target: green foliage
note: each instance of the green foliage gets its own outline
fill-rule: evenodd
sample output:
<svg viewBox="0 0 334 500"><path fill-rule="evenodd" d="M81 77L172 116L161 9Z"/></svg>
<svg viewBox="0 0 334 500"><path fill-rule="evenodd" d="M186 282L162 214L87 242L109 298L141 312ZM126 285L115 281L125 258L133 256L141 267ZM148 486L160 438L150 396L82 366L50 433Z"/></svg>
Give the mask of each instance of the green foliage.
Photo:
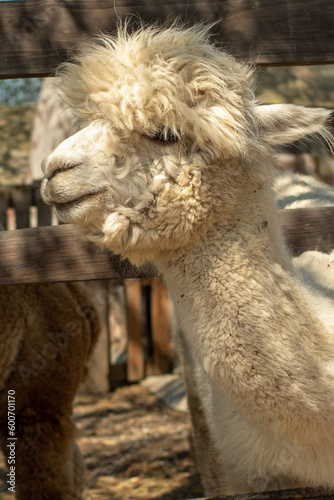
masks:
<svg viewBox="0 0 334 500"><path fill-rule="evenodd" d="M30 78L26 79L20 78L21 79L0 80L0 103L11 106L22 103L33 102L37 102L42 81L42 78Z"/></svg>

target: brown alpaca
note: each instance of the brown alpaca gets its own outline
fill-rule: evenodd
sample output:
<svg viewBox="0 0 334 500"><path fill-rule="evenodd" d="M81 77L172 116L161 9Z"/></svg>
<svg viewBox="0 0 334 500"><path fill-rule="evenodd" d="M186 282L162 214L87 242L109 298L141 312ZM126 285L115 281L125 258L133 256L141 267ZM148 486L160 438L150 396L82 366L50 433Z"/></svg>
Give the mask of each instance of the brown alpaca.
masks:
<svg viewBox="0 0 334 500"><path fill-rule="evenodd" d="M75 442L75 427L71 420L73 400L80 384L85 378L88 360L98 336L99 327L96 313L87 296L78 285L58 284L7 286L0 287L0 423L1 428L0 443L8 465L15 474L7 475L9 489L13 483L17 500L80 500L84 484L84 463ZM15 440L10 439L9 417L7 411L10 407L15 417Z"/></svg>

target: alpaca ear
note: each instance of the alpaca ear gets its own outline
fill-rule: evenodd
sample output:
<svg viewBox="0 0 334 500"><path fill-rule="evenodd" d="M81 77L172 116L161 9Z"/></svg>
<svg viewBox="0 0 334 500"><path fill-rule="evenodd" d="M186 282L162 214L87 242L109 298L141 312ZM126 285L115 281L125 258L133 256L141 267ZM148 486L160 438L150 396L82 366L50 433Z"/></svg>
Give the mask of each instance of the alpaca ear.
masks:
<svg viewBox="0 0 334 500"><path fill-rule="evenodd" d="M309 108L300 106L285 104L280 104L276 105L268 105L256 106L255 113L259 135L272 144L287 144L309 135L316 134L321 136L329 143L333 142L329 128L332 111L321 108Z"/></svg>

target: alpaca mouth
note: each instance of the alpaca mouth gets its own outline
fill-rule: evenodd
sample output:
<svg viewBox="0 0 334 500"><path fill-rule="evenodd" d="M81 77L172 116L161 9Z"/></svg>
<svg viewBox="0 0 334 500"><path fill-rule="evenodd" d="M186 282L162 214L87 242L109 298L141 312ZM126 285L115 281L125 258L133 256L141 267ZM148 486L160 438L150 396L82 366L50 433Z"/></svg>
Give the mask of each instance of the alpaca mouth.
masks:
<svg viewBox="0 0 334 500"><path fill-rule="evenodd" d="M51 180L57 175L61 173L66 172L66 173L78 167L82 166L82 163L80 162L75 164L70 166L71 167L67 166L66 168L58 168L49 174L45 174L45 178L49 181Z"/></svg>
<svg viewBox="0 0 334 500"><path fill-rule="evenodd" d="M97 191L85 194L85 195L70 201L64 203L60 202L54 203L54 206L58 215L61 220L65 221L69 218L73 219L72 218L80 214L81 216L87 213L90 209L95 208L107 190L107 188L104 188Z"/></svg>

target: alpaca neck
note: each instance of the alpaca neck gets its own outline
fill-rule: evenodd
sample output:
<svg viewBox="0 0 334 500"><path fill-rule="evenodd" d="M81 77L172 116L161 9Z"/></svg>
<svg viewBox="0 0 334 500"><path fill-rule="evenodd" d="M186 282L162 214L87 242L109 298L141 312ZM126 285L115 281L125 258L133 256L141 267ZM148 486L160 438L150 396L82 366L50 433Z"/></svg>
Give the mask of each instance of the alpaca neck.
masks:
<svg viewBox="0 0 334 500"><path fill-rule="evenodd" d="M271 193L261 189L250 208L244 205L240 196L240 205L232 214L227 227L223 221L206 234L204 238L174 255L157 258L155 264L164 277L184 330L195 324L200 325L202 321L199 316L207 315L207 311L224 310L224 319L234 314L236 310L245 309L245 304L242 289L250 296L247 306L251 315L254 311L249 283L255 284L256 294L262 294L264 299L269 294L273 309L281 307L279 296L276 297L276 282L278 278L287 283L287 289L291 288L293 280L291 273L291 260L285 247L277 219L277 212Z"/></svg>
<svg viewBox="0 0 334 500"><path fill-rule="evenodd" d="M185 351L191 360L198 380L209 378L219 393L226 397L250 419L275 434L295 438L308 445L310 436L312 446L320 440L327 446L326 435L320 436L317 430L323 427L322 419L332 419L332 404L329 400L322 404L317 398L317 386L322 383L319 374L319 359L325 365L331 359L334 346L332 339L308 303L297 281L290 270L289 259L278 252L282 244L278 227L269 228L276 222L275 211L271 212L267 209L241 219L242 211L237 212L236 220L222 234L219 228L208 232L206 238L174 257L156 259L155 263L163 275L175 306ZM315 401L315 413L307 402L301 403L294 387L294 380L303 383L306 378ZM268 225L259 230L259 224L265 214ZM317 405L321 406L323 413L317 416ZM304 367L308 365L309 375L305 378Z"/></svg>
<svg viewBox="0 0 334 500"><path fill-rule="evenodd" d="M249 184L246 189L239 198L239 202L233 216L233 227L230 228L230 234L234 236L243 239L249 247L248 249L255 261L259 257L261 262L265 262L265 266L269 268L270 264L277 263L287 269L291 270L291 257L287 249L280 224L274 193L269 185L258 184L257 186ZM246 204L245 200L250 200Z"/></svg>
<svg viewBox="0 0 334 500"><path fill-rule="evenodd" d="M237 222L235 227L229 229L223 233L211 234L197 244L173 257L157 259L155 263L166 281L171 291L175 288L181 292L184 286L189 286L198 279L198 285L193 289L193 293L205 294L205 287L210 287L210 278L217 282L227 279L233 281L233 271L239 267L248 268L247 277L251 279L253 274L257 276L261 273L268 274L273 267L278 266L290 275L291 268L291 260L276 228L271 229L272 219L267 215L264 221L250 225Z"/></svg>
<svg viewBox="0 0 334 500"><path fill-rule="evenodd" d="M155 260L156 265L170 284L175 281L192 279L194 269L198 268L204 273L210 269L215 269L223 275L234 267L236 258L249 263L250 268L268 270L272 264L277 264L290 271L291 267L291 258L286 248L279 223L276 205L273 194L270 188L262 186L257 190L250 184L237 198L237 201L227 220L222 220L219 214L219 208L216 208L216 220L212 227L201 239L174 253L166 255L160 254ZM252 200L247 205L244 200Z"/></svg>

